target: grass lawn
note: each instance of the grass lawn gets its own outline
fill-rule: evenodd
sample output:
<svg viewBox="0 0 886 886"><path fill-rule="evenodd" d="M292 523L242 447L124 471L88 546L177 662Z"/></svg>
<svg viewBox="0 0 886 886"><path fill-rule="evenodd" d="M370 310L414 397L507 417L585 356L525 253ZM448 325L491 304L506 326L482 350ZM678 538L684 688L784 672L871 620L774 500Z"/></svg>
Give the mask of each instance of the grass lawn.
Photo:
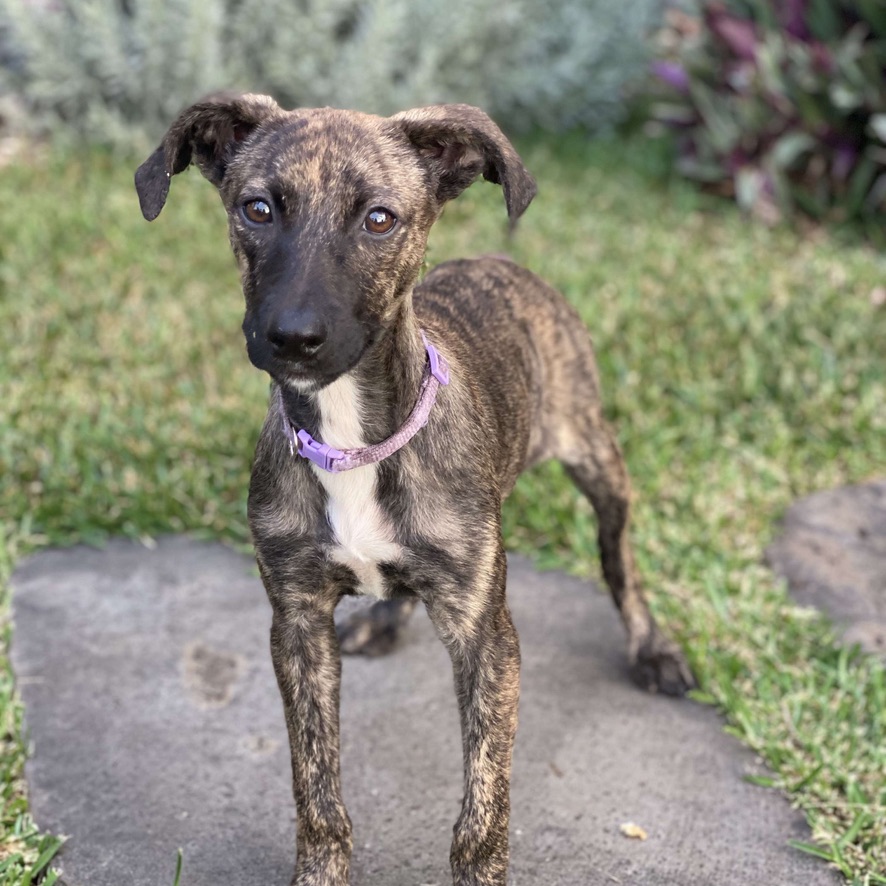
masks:
<svg viewBox="0 0 886 886"><path fill-rule="evenodd" d="M731 731L768 761L773 776L761 780L787 793L810 818L817 852L836 863L853 884L886 884L886 682L883 665L836 645L824 620L794 606L760 560L780 514L796 496L886 471L886 310L871 293L886 280L885 257L842 235L753 227L728 204L710 202L679 182L664 186L653 176L658 154L644 144L592 143L576 138L528 142L522 151L541 188L513 243L505 242L505 210L498 188L479 183L450 207L432 239L429 261L504 249L559 287L580 310L596 341L608 413L619 431L636 492L634 537L655 610L686 646L702 684L699 697L723 710ZM168 208L152 226L142 221L131 181L134 163L96 154L39 158L0 170L0 391L0 579L4 587L16 559L39 545L185 531L246 544L245 498L252 449L262 421L268 382L248 364L240 331L242 303L219 199L195 171L174 181ZM590 575L597 572L594 519L557 467L547 466L523 478L506 509L506 540L542 565ZM21 713L4 657L0 680L3 749L0 759L0 886L32 883L28 871L47 866L56 842L32 828L21 781Z"/></svg>

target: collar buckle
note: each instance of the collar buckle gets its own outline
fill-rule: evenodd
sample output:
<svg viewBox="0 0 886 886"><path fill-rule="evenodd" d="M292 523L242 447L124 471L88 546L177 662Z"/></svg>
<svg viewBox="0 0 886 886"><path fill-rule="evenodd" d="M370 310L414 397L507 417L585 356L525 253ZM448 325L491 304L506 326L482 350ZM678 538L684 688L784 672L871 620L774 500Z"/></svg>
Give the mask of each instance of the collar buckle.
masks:
<svg viewBox="0 0 886 886"><path fill-rule="evenodd" d="M302 429L297 432L297 450L299 455L309 460L327 472L336 472L335 463L345 458L344 453L328 444L317 442L306 430Z"/></svg>

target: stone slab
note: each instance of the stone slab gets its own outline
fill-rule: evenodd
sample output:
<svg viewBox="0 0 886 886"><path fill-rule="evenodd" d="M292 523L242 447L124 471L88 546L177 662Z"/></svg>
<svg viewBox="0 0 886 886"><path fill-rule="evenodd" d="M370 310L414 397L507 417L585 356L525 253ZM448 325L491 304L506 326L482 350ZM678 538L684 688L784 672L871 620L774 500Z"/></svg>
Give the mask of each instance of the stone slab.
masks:
<svg viewBox="0 0 886 886"><path fill-rule="evenodd" d="M843 628L845 642L860 644L867 651L886 656L886 479L864 484L820 492L795 502L785 514L779 537L767 550L767 560L774 570L787 579L790 591L801 604L821 609Z"/></svg>
<svg viewBox="0 0 886 886"><path fill-rule="evenodd" d="M268 654L269 607L251 560L218 545L168 537L152 549L119 540L101 551L84 547L36 554L14 574L14 664L35 752L27 767L33 813L41 827L71 836L59 860L66 886L172 886L177 847L184 848L183 886L288 886L292 872L294 820L284 722ZM621 625L607 597L586 583L557 574L539 574L521 559L510 560L509 595L523 650L523 686L513 780L512 885L574 886L748 886L834 886L840 879L822 863L787 846L790 838L809 838L802 819L781 796L742 780L758 768L753 756L724 733L716 713L697 704L644 694L627 679ZM343 685L343 784L355 831L353 886L447 886L450 831L459 809L461 782L459 727L448 659L424 613L416 617L396 651L386 659L345 659ZM618 828L630 820L649 832L645 842L625 838Z"/></svg>

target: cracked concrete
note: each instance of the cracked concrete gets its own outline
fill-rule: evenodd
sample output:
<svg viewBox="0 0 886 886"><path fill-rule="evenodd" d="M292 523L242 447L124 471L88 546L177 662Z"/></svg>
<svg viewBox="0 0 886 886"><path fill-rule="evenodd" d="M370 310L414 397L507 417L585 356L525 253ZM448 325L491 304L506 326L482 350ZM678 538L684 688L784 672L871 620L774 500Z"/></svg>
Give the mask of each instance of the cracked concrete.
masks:
<svg viewBox="0 0 886 886"><path fill-rule="evenodd" d="M27 767L33 812L41 827L71 836L59 859L66 886L172 886L177 848L185 850L182 886L289 886L294 856L294 816L285 728L268 652L269 606L251 560L218 545L167 537L154 550L121 540L105 548L43 551L22 564L14 576L14 662L35 752ZM744 781L760 764L724 732L716 712L700 705L643 694L628 679L620 621L607 597L592 585L554 573L539 574L521 559L510 560L509 596L523 651L522 697L513 779L512 886L712 886L826 886L841 882L824 864L787 846L790 838L808 839L805 823L781 796ZM448 657L422 612L393 654L380 660L345 659L343 686L343 784L355 832L353 886L447 886L449 842L461 795L460 733ZM649 833L645 842L626 838L619 829L631 821Z"/></svg>

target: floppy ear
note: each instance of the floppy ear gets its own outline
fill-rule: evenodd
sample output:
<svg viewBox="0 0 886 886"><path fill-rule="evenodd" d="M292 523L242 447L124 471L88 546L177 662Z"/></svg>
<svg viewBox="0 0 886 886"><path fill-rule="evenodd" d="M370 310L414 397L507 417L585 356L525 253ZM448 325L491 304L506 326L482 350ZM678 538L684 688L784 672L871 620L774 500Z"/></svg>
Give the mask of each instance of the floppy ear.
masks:
<svg viewBox="0 0 886 886"><path fill-rule="evenodd" d="M227 93L219 93L207 97L183 111L171 126L158 149L139 167L135 175L135 183L142 213L149 222L158 216L167 199L171 176L183 171L194 161L204 176L218 187L223 179L226 167L241 142L258 126L266 120L283 113L272 98L260 95Z"/></svg>
<svg viewBox="0 0 886 886"><path fill-rule="evenodd" d="M481 174L486 180L502 185L511 228L536 194L536 183L525 167L511 144L498 127L483 111L468 105L448 104L431 106L403 112L391 118L402 130L421 156L436 185L438 200L442 203L457 196Z"/></svg>

